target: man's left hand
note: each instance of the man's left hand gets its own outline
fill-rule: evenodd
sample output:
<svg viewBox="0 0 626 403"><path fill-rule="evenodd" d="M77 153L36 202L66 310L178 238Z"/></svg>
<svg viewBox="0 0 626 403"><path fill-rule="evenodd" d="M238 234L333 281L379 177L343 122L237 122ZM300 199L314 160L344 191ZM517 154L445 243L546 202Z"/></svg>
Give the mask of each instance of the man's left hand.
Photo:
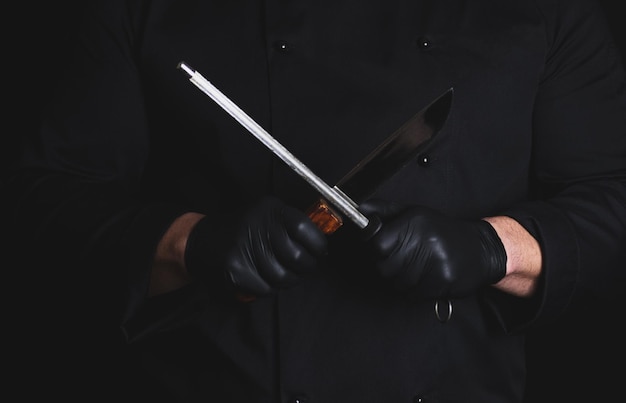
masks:
<svg viewBox="0 0 626 403"><path fill-rule="evenodd" d="M459 220L448 217L434 210L425 207L413 206L407 208L380 200L372 200L362 204L360 208L365 215L375 214L382 219L382 227L368 242L375 259L375 265L380 275L391 282L398 290L407 291L421 298L454 297L467 296L483 286L496 283L503 278L506 273L507 255L499 236L491 225L483 220Z"/></svg>

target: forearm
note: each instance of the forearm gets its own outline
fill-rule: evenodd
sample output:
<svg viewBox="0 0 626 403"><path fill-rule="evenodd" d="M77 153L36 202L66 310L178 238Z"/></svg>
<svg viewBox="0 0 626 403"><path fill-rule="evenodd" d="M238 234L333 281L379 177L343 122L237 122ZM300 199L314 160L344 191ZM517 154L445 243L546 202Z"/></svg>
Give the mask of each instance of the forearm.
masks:
<svg viewBox="0 0 626 403"><path fill-rule="evenodd" d="M505 248L507 255L506 274L504 278L493 286L507 293L521 297L530 297L534 292L537 287L542 265L542 257L541 250L538 243L535 238L531 235L516 221L510 217L502 216L484 218L495 228Z"/></svg>
<svg viewBox="0 0 626 403"><path fill-rule="evenodd" d="M202 214L190 212L182 215L175 220L166 232L157 246L155 257L152 268L148 296L153 296L173 291L187 285L190 281L184 262L184 257L187 240L190 232L193 227L203 216Z"/></svg>

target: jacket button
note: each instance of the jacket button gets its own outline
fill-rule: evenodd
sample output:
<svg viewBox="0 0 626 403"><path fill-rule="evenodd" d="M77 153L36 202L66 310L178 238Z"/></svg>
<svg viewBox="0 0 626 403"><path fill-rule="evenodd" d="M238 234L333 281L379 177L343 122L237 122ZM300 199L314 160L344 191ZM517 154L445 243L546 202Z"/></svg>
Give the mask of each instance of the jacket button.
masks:
<svg viewBox="0 0 626 403"><path fill-rule="evenodd" d="M289 400L289 403L309 403L309 400L307 396L303 395L299 395L294 397Z"/></svg>
<svg viewBox="0 0 626 403"><path fill-rule="evenodd" d="M420 154L417 159L417 163L421 166L425 167L429 165L431 161L431 159L429 155L427 154Z"/></svg>
<svg viewBox="0 0 626 403"><path fill-rule="evenodd" d="M429 38L424 36L423 36L417 39L417 45L419 49L425 51L431 49L432 45L432 44Z"/></svg>
<svg viewBox="0 0 626 403"><path fill-rule="evenodd" d="M279 51L285 53L291 50L289 43L285 41L276 41L274 44L274 48Z"/></svg>
<svg viewBox="0 0 626 403"><path fill-rule="evenodd" d="M426 399L425 401L421 396L415 396L413 399L413 403L426 403Z"/></svg>

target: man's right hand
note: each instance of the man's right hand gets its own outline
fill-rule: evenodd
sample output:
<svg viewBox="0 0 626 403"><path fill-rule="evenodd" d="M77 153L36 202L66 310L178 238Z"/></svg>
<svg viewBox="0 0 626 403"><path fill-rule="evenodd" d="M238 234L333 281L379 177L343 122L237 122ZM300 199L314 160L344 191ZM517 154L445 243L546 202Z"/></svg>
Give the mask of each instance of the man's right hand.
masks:
<svg viewBox="0 0 626 403"><path fill-rule="evenodd" d="M316 269L318 258L327 253L327 239L323 232L302 212L281 202L277 198L267 197L244 214L231 231L225 231L208 216L200 220L190 233L185 253L185 263L192 278L196 278L209 283L210 287L221 284L233 286L236 292L254 296L269 295L273 290L295 284L301 276Z"/></svg>

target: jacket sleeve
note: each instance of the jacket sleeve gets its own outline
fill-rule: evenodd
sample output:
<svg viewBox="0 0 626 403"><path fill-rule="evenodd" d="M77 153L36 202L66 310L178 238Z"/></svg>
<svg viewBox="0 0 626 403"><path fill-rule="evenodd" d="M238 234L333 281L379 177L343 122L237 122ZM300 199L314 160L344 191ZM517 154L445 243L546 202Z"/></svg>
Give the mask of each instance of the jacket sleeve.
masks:
<svg viewBox="0 0 626 403"><path fill-rule="evenodd" d="M574 303L584 298L598 298L614 300L622 294L626 283L626 272L623 265L626 234L626 112L626 83L620 54L608 29L603 12L593 2L577 1L555 1L552 9L545 9L547 53L545 57L545 69L537 91L533 120L533 144L532 178L534 185L532 198L503 212L518 221L539 241L543 257L543 269L540 292L536 299L538 309L525 318L539 323L550 320L563 313ZM505 320L510 330L523 329L530 321ZM500 311L503 318L513 318Z"/></svg>
<svg viewBox="0 0 626 403"><path fill-rule="evenodd" d="M85 6L85 14L72 58L66 65L63 76L46 106L42 122L37 132L27 138L25 150L9 180L7 193L10 197L17 243L29 265L30 277L51 280L48 288L57 288L55 293L74 300L72 307L77 310L76 318L98 316L110 324L131 318L145 299L152 261L157 243L171 222L184 211L184 207L156 197L148 201L139 196L142 176L149 160L150 140L139 73L133 49L138 45L137 33L139 21L133 21L133 15L140 15L128 4L139 5L143 2L103 1Z"/></svg>

